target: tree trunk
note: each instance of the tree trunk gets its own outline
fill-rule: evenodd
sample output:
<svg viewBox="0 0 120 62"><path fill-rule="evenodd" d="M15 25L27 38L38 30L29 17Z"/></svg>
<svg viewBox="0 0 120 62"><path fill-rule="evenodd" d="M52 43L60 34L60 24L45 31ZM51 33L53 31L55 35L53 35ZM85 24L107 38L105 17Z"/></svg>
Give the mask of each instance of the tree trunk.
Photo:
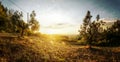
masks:
<svg viewBox="0 0 120 62"><path fill-rule="evenodd" d="M21 36L22 38L24 34L24 30L22 28Z"/></svg>

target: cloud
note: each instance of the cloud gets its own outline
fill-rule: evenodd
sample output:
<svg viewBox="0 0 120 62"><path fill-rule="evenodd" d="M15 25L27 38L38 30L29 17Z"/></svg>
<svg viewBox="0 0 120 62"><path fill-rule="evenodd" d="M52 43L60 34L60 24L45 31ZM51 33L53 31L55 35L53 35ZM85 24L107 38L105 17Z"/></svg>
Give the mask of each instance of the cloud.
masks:
<svg viewBox="0 0 120 62"><path fill-rule="evenodd" d="M52 29L50 28L54 29L58 29L71 27L75 26L76 25L65 23L59 23L51 25L47 26L44 26L44 28L49 28Z"/></svg>
<svg viewBox="0 0 120 62"><path fill-rule="evenodd" d="M71 24L67 23L57 23L52 25L46 26L42 26L40 31L41 33L54 34L78 34L79 32L78 33L79 27L80 25Z"/></svg>

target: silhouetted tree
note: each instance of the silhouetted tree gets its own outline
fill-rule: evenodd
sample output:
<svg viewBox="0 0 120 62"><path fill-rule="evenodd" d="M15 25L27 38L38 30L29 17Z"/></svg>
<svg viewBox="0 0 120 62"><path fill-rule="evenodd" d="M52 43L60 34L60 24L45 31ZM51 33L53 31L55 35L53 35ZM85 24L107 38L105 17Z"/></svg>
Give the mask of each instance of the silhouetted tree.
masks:
<svg viewBox="0 0 120 62"><path fill-rule="evenodd" d="M106 45L111 46L119 46L120 44L120 40L119 42L120 38L120 20L115 21L117 22L113 22L115 23L111 26L113 27L108 28L104 33L106 37L106 42L107 40Z"/></svg>
<svg viewBox="0 0 120 62"><path fill-rule="evenodd" d="M89 27L90 28L91 21L91 17L92 17L90 13L90 11L88 11L83 21L83 25L81 27L80 34L82 37L83 39L84 37L84 42L85 40L90 47L91 49L91 43L89 35L90 31Z"/></svg>
<svg viewBox="0 0 120 62"><path fill-rule="evenodd" d="M92 17L90 13L90 11L88 11L83 21L83 23L81 27L80 34L82 37L82 39L83 37L85 42L86 40L86 42L89 46L90 49L93 42L95 43L96 42L97 43L100 39L101 35L100 37L101 34L100 34L102 31L102 27L100 26L104 24L103 21L98 20L100 19L100 17L98 14L95 21L91 21L91 17Z"/></svg>
<svg viewBox="0 0 120 62"><path fill-rule="evenodd" d="M88 40L91 40L92 43L96 43L100 41L102 39L101 35L103 34L101 34L103 31L103 27L101 27L105 24L104 23L102 20L98 20L101 18L99 17L101 16L97 15L96 20L90 23L92 24L88 25L91 26L89 28L89 32L90 36L89 34L90 39Z"/></svg>
<svg viewBox="0 0 120 62"><path fill-rule="evenodd" d="M28 35L28 31L30 34L30 30L33 32L39 30L39 23L36 19L35 17L36 15L35 11L32 11L31 15L30 13L30 19L29 23L25 23L25 21L23 19L23 13L18 11L10 10L4 7L1 3L0 1L0 32L15 33L20 33L21 35L22 36L27 33Z"/></svg>
<svg viewBox="0 0 120 62"><path fill-rule="evenodd" d="M8 9L4 7L1 3L0 1L0 32L4 31L5 33L7 26L8 28L8 24L7 13Z"/></svg>
<svg viewBox="0 0 120 62"><path fill-rule="evenodd" d="M96 18L97 21L99 21L100 17L99 13Z"/></svg>

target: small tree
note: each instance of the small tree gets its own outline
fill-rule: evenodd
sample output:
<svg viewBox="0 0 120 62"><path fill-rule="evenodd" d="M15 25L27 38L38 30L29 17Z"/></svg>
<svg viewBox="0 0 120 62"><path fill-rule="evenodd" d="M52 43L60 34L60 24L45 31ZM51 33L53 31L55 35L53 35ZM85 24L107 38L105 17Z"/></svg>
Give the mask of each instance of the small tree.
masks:
<svg viewBox="0 0 120 62"><path fill-rule="evenodd" d="M99 13L96 18L97 21L99 21L100 17Z"/></svg>
<svg viewBox="0 0 120 62"><path fill-rule="evenodd" d="M15 11L12 17L12 26L15 33L21 33L21 36L23 36L26 31L24 30L28 29L28 24L24 22L25 21L21 18L23 17L22 12L20 12L16 11L16 13Z"/></svg>
<svg viewBox="0 0 120 62"><path fill-rule="evenodd" d="M115 21L113 25L105 31L105 34L107 42L109 45L107 46L116 46L120 45L120 40L119 42L120 38L120 20L116 20L118 21Z"/></svg>
<svg viewBox="0 0 120 62"><path fill-rule="evenodd" d="M31 11L33 12L30 14L30 19L29 23L31 31L33 32L39 30L39 25L40 27L39 23L35 18L36 14L35 11Z"/></svg>
<svg viewBox="0 0 120 62"><path fill-rule="evenodd" d="M96 20L90 23L89 26L88 32L89 36L89 41L90 39L91 43L97 43L99 41L101 40L99 39L103 38L101 36L101 34L103 31L102 25L105 23L101 20L100 19L99 21L100 17L101 16L97 15Z"/></svg>
<svg viewBox="0 0 120 62"><path fill-rule="evenodd" d="M88 11L83 21L83 25L81 27L80 34L82 37L82 39L83 37L85 42L86 40L87 46L88 44L90 49L93 41L94 43L94 41L97 42L98 40L99 39L101 26L103 23L102 21L99 21L100 17L101 16L97 15L96 20L97 21L91 21L91 17L92 17L90 13L90 11Z"/></svg>
<svg viewBox="0 0 120 62"><path fill-rule="evenodd" d="M91 41L89 39L89 32L90 28L89 30L91 22L91 17L92 17L90 13L90 11L88 11L83 21L83 25L81 26L80 35L83 36L81 37L85 39L84 40L88 43L86 44L91 45ZM91 47L91 46L90 45L90 47Z"/></svg>

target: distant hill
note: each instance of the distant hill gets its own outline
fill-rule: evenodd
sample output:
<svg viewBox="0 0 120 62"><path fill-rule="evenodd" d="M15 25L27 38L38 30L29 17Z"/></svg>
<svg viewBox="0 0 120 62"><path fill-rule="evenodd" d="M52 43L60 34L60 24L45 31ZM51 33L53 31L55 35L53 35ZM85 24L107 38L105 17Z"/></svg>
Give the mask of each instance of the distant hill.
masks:
<svg viewBox="0 0 120 62"><path fill-rule="evenodd" d="M106 23L103 25L103 27L105 30L108 26L108 28L112 26L117 19L100 19L104 22Z"/></svg>

